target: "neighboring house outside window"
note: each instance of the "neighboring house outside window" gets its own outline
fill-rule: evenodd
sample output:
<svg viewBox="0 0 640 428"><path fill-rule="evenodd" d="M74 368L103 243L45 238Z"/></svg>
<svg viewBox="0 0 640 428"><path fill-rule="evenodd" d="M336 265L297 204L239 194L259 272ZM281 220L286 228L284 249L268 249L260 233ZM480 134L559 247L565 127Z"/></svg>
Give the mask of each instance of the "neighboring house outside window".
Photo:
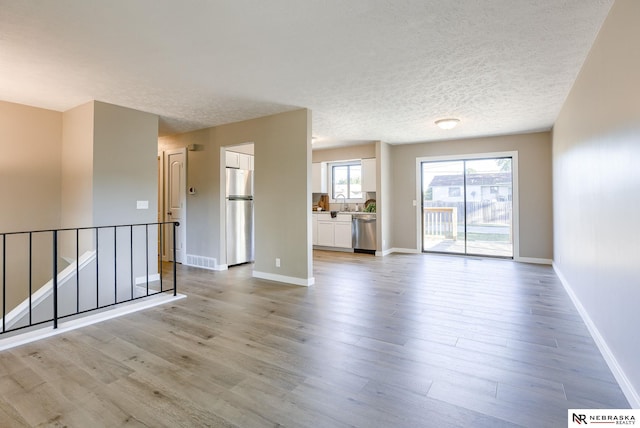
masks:
<svg viewBox="0 0 640 428"><path fill-rule="evenodd" d="M512 201L512 185L510 172L498 172L496 173L471 173L467 174L467 198L469 202L496 201L500 202L507 201ZM449 175L445 174L435 176L428 186L426 194L430 197L426 200L448 203L451 202L461 202L463 199L461 182L463 181L462 175L458 174Z"/></svg>
<svg viewBox="0 0 640 428"><path fill-rule="evenodd" d="M351 162L344 162L331 164L331 185L332 197L335 201L338 198L347 200L354 199L362 199L363 197L361 185L361 165L360 161L355 161Z"/></svg>

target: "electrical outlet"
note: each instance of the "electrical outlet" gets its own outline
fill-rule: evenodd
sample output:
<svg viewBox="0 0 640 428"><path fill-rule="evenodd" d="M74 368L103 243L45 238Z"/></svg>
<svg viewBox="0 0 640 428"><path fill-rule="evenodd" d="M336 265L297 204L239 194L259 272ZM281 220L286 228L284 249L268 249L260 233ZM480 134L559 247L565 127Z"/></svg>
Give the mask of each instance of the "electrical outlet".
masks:
<svg viewBox="0 0 640 428"><path fill-rule="evenodd" d="M281 262L280 258L276 258L275 261L275 266L278 268L280 268L281 264Z"/></svg>

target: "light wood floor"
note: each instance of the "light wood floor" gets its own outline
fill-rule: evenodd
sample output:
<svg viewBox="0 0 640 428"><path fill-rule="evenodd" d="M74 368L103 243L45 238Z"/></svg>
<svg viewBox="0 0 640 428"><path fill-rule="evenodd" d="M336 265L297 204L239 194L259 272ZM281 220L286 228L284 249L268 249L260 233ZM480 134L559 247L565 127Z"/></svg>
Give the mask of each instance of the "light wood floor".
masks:
<svg viewBox="0 0 640 428"><path fill-rule="evenodd" d="M326 427L499 427L503 426L566 427L568 408L629 407L621 391L551 268L505 261L434 255L392 255L382 258L368 255L315 251L315 285L309 288L290 286L252 278L250 264L219 273L180 266L178 279L180 292L188 294L186 299L0 353L0 426L58 426L81 427L117 426Z"/></svg>

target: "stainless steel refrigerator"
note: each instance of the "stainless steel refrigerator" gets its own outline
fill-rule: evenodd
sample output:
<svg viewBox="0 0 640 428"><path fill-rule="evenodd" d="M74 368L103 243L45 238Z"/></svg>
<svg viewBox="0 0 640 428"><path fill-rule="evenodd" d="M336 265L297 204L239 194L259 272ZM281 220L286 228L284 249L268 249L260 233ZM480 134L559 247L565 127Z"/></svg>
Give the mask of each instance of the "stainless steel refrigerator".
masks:
<svg viewBox="0 0 640 428"><path fill-rule="evenodd" d="M226 231L227 253L227 265L230 266L254 261L253 181L253 172L249 170L245 170L226 168Z"/></svg>

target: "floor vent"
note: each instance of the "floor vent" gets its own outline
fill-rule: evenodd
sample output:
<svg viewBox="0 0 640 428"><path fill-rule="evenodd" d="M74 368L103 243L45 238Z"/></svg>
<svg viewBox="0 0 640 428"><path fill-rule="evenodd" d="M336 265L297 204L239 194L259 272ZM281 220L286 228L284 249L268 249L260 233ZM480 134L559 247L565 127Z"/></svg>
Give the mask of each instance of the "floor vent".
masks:
<svg viewBox="0 0 640 428"><path fill-rule="evenodd" d="M213 258L206 257L194 255L186 255L186 264L192 266L198 267L206 269L216 270L217 266L217 259Z"/></svg>

